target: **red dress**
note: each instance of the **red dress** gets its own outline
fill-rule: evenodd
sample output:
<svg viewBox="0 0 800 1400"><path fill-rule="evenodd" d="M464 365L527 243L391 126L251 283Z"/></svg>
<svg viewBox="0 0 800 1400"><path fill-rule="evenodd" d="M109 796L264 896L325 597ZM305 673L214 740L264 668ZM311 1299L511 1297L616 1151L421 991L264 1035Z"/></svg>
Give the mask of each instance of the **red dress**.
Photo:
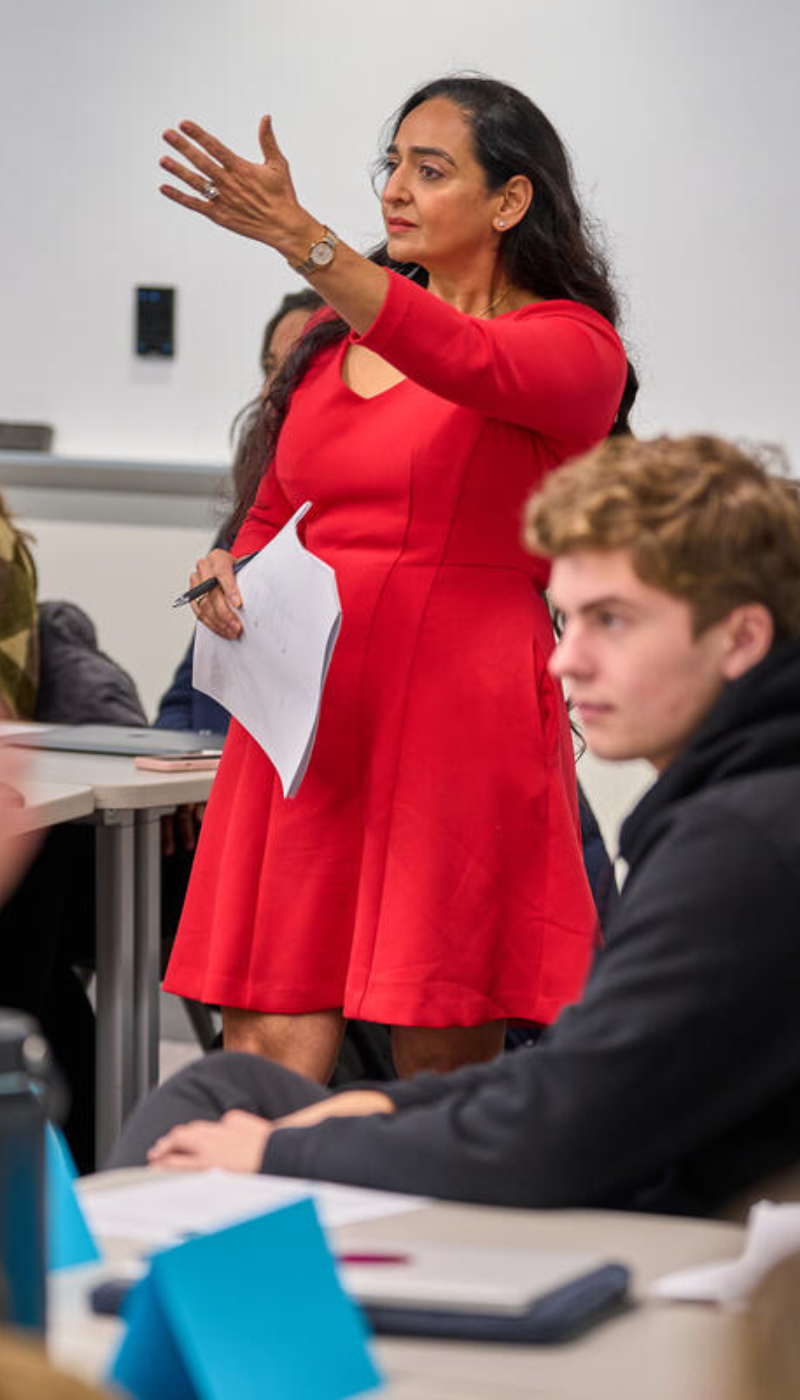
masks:
<svg viewBox="0 0 800 1400"><path fill-rule="evenodd" d="M259 548L308 499L305 543L336 570L344 620L327 681L313 757L297 797L285 800L270 761L237 722L233 721L206 815L165 989L227 1006L290 1014L343 1006L345 1016L401 1025L468 1026L506 1017L547 1023L582 990L597 923L581 859L571 737L560 689L545 670L553 639L543 591L549 568L520 545L521 508L543 474L609 433L627 372L624 352L614 329L593 310L566 300L538 303L487 321L464 315L394 273L382 309L361 341L408 377L370 400L356 395L341 379L347 340L321 351L296 390L271 464L235 544L237 555Z"/></svg>

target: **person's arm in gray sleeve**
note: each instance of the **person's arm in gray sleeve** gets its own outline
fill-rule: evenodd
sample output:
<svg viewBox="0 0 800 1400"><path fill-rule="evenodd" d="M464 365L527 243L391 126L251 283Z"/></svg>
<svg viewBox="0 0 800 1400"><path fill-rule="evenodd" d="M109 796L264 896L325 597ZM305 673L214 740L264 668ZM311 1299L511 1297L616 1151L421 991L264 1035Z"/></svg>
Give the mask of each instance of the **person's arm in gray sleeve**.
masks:
<svg viewBox="0 0 800 1400"><path fill-rule="evenodd" d="M782 865L764 833L746 819L704 803L702 813L689 812L632 879L582 1003L562 1013L559 1023L538 1048L504 1056L488 1066L423 1079L392 1091L395 1115L332 1119L315 1127L275 1131L265 1152L262 1170L484 1203L534 1207L604 1204L620 1201L742 1120L800 1077L800 1046L796 1032L800 969L787 910L797 906L797 877ZM732 1047L747 1025L748 1062L732 1064Z"/></svg>

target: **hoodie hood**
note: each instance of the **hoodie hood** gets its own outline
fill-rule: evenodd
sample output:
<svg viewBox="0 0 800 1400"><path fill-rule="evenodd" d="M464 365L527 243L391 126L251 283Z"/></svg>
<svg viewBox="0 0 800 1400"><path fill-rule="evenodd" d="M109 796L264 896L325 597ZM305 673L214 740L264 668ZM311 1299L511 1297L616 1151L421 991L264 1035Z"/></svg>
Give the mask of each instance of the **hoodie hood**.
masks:
<svg viewBox="0 0 800 1400"><path fill-rule="evenodd" d="M620 853L631 867L642 857L668 808L702 789L751 774L800 766L800 640L777 647L760 663L728 686L681 754L669 766L626 819L620 832Z"/></svg>

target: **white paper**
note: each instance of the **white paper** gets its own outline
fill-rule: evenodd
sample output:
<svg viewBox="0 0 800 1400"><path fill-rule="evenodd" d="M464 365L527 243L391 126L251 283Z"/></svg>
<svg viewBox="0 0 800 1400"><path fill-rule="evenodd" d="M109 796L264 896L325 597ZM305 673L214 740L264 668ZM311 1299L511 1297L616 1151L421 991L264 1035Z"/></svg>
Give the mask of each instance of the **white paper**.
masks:
<svg viewBox="0 0 800 1400"><path fill-rule="evenodd" d="M681 1301L718 1302L730 1307L744 1303L765 1274L785 1256L800 1250L800 1205L788 1204L778 1205L762 1200L749 1211L744 1252L739 1259L697 1267L663 1276L651 1285L650 1292L657 1297Z"/></svg>
<svg viewBox="0 0 800 1400"><path fill-rule="evenodd" d="M316 733L323 688L341 622L341 609L334 571L300 544L295 528L312 504L307 501L280 532L236 576L243 603L242 616L243 632L235 641L221 638L202 625L196 627L192 684L229 710L271 759L280 777L285 798L295 796L308 765Z"/></svg>
<svg viewBox="0 0 800 1400"><path fill-rule="evenodd" d="M325 1229L391 1216L413 1210L427 1203L424 1198L297 1179L214 1171L163 1175L153 1174L148 1180L99 1190L81 1190L81 1202L92 1231L98 1239L116 1238L135 1241L146 1247L164 1247L191 1236L211 1232L310 1196L314 1201Z"/></svg>

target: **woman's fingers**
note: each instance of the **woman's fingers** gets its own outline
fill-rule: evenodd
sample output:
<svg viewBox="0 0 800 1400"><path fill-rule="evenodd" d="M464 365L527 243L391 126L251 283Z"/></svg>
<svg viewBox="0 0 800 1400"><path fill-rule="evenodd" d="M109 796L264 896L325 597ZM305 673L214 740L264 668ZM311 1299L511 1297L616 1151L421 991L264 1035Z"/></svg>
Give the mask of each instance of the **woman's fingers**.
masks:
<svg viewBox="0 0 800 1400"><path fill-rule="evenodd" d="M233 168L242 160L237 155L214 136L192 121L182 121L179 125L181 133L189 137L223 167Z"/></svg>
<svg viewBox="0 0 800 1400"><path fill-rule="evenodd" d="M206 192L209 181L207 177L199 174L169 157L163 157L159 162L162 168L185 183L198 193L208 198Z"/></svg>
<svg viewBox="0 0 800 1400"><path fill-rule="evenodd" d="M214 210L213 203L206 198L199 199L188 196L183 192L169 185L160 185L159 192L164 196L186 208L202 214L212 219L214 218Z"/></svg>
<svg viewBox="0 0 800 1400"><path fill-rule="evenodd" d="M234 570L234 556L226 550L212 550L208 558L213 573L219 581L220 588L231 605L235 607L240 607L242 603Z"/></svg>
<svg viewBox="0 0 800 1400"><path fill-rule="evenodd" d="M209 198L209 184L214 184L208 178L165 156L159 163L162 168L189 186L199 198L189 195L173 186L167 185L160 186L160 192L177 203L201 213L213 219L216 212L213 199ZM219 193L216 184L214 188Z"/></svg>
<svg viewBox="0 0 800 1400"><path fill-rule="evenodd" d="M302 211L296 198L288 165L275 140L270 118L263 118L258 131L264 163L254 163L239 156L194 122L182 121L178 129L170 128L163 133L165 140L183 160L162 159L161 167L188 186L188 193L171 184L160 186L160 191L173 202L202 215L220 227L276 247Z"/></svg>
<svg viewBox="0 0 800 1400"><path fill-rule="evenodd" d="M284 158L275 137L271 116L267 115L261 118L259 126L259 143L266 162Z"/></svg>
<svg viewBox="0 0 800 1400"><path fill-rule="evenodd" d="M242 630L242 624L235 612L228 604L218 588L192 603L192 608L198 620L211 630L222 637L231 640L239 636Z"/></svg>
<svg viewBox="0 0 800 1400"><path fill-rule="evenodd" d="M230 638L238 636L242 630L242 624L236 612L242 603L233 568L232 556L225 550L213 550L210 555L198 561L196 569L190 577L190 588L213 578L217 580L217 585L192 603L192 609L198 619L221 637Z"/></svg>
<svg viewBox="0 0 800 1400"><path fill-rule="evenodd" d="M163 134L163 140L176 150L197 170L206 178L218 183L225 173L223 165L213 159L197 145L192 143L176 129L167 129Z"/></svg>
<svg viewBox="0 0 800 1400"><path fill-rule="evenodd" d="M242 624L236 615L227 605L221 597L217 589L213 594L206 595L192 604L193 611L200 622L218 635L227 640L232 640L239 636L242 630Z"/></svg>

